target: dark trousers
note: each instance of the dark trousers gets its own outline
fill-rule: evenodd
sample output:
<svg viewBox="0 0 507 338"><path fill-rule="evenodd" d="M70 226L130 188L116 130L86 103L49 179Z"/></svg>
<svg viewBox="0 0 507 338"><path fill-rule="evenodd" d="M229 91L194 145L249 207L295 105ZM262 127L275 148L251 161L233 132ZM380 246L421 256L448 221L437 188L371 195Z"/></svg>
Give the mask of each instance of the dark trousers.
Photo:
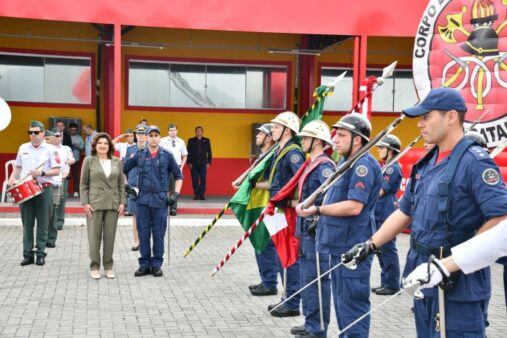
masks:
<svg viewBox="0 0 507 338"><path fill-rule="evenodd" d="M272 289L277 289L277 280L278 268L277 264L278 256L274 245L272 240L270 239L261 254L255 254L256 259L262 284L266 287Z"/></svg>
<svg viewBox="0 0 507 338"><path fill-rule="evenodd" d="M44 188L42 193L20 204L20 209L23 226L23 256L26 258L33 257L34 241L34 234L35 220L37 220L36 241L37 248L36 251L36 255L42 257L46 256L45 250L47 241L48 231L48 225L52 211L52 188L50 187Z"/></svg>
<svg viewBox="0 0 507 338"><path fill-rule="evenodd" d="M175 191L175 179L173 174L171 172L169 175L169 182L168 191L171 193ZM172 206L170 207L171 211L176 211L177 209L177 202Z"/></svg>
<svg viewBox="0 0 507 338"><path fill-rule="evenodd" d="M287 268L287 279L288 280L284 281L284 269L278 256L277 257L277 262L280 275L285 287L285 296L286 297L282 296L282 301L290 297L297 291L300 289L300 260L297 260L294 264ZM299 310L301 298L301 294L298 294L286 303L287 307L292 310Z"/></svg>
<svg viewBox="0 0 507 338"><path fill-rule="evenodd" d="M195 196L200 197L204 197L206 188L206 182L207 166L205 165L200 166L192 165L191 174L192 178L192 182L194 193Z"/></svg>
<svg viewBox="0 0 507 338"><path fill-rule="evenodd" d="M80 176L80 162L78 161L71 165L71 171L73 186L73 192L78 192L79 194Z"/></svg>
<svg viewBox="0 0 507 338"><path fill-rule="evenodd" d="M141 204L137 204L137 226L140 244L140 252L139 265L141 269L155 268L153 269L161 268L163 262L164 248L164 239L167 227L167 208L156 208Z"/></svg>

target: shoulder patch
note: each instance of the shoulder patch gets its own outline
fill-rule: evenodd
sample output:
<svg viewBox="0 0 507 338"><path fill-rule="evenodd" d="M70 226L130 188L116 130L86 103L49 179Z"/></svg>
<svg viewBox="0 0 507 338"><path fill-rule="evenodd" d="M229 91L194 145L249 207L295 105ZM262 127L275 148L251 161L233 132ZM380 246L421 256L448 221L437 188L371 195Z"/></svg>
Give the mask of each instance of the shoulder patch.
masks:
<svg viewBox="0 0 507 338"><path fill-rule="evenodd" d="M299 162L300 160L300 156L295 154L293 155L292 155L290 159L291 163L295 164Z"/></svg>
<svg viewBox="0 0 507 338"><path fill-rule="evenodd" d="M328 168L324 169L322 172L322 176L326 178L327 178L332 174L332 170Z"/></svg>
<svg viewBox="0 0 507 338"><path fill-rule="evenodd" d="M391 175L393 172L393 168L392 167L388 167L385 172L387 172L385 173Z"/></svg>
<svg viewBox="0 0 507 338"><path fill-rule="evenodd" d="M360 177L363 177L367 176L368 172L367 166L361 165L356 168L356 175Z"/></svg>
<svg viewBox="0 0 507 338"><path fill-rule="evenodd" d="M482 178L485 183L492 186L498 184L499 180L500 180L498 172L495 169L491 168L487 168L489 169L485 169L482 174Z"/></svg>

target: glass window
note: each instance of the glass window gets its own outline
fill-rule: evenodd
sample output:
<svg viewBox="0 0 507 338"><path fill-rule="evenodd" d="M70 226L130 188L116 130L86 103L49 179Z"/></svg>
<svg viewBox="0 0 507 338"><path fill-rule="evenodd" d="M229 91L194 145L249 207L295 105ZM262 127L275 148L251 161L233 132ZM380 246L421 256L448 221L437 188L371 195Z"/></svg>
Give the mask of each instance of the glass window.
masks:
<svg viewBox="0 0 507 338"><path fill-rule="evenodd" d="M373 95L373 101L372 108L374 112L401 112L404 108L412 106L418 102L418 100L414 84L411 70L395 70L392 77L387 78L382 86L377 87ZM382 70L367 70L367 76L375 75L379 78L382 74Z"/></svg>
<svg viewBox="0 0 507 338"><path fill-rule="evenodd" d="M204 64L190 63L159 63L137 60L129 62L129 105L136 106L155 106L201 108L250 109L284 109L286 104L287 84L287 67L264 67L237 65ZM154 79L156 71L160 71L163 64L164 74ZM156 86L158 90L162 89L163 93L145 88ZM155 92L159 95L158 99L154 97ZM162 82L156 85L154 82ZM164 100L159 99L164 96Z"/></svg>
<svg viewBox="0 0 507 338"><path fill-rule="evenodd" d="M322 68L321 73L321 77L320 81L321 85L330 84L336 77L340 75L345 71L347 71L347 73L341 82L338 83L335 88L334 93L326 98L324 106L324 110L329 111L349 111L352 107L353 74L351 69L339 68Z"/></svg>
<svg viewBox="0 0 507 338"><path fill-rule="evenodd" d="M82 58L35 55L7 54L0 54L0 96L9 101L55 103L90 104L92 100L91 95L91 58Z"/></svg>

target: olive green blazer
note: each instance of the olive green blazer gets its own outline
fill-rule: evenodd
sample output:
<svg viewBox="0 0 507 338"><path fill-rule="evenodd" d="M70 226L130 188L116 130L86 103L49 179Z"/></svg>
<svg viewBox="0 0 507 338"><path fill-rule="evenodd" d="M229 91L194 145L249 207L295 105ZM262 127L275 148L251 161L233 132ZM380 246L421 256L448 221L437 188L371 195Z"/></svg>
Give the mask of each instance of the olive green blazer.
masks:
<svg viewBox="0 0 507 338"><path fill-rule="evenodd" d="M111 174L107 178L104 172L97 156L87 156L82 165L80 187L80 201L82 205L90 204L94 210L117 210L120 203L126 204L125 189L125 185L121 162L117 157L112 157L111 161Z"/></svg>

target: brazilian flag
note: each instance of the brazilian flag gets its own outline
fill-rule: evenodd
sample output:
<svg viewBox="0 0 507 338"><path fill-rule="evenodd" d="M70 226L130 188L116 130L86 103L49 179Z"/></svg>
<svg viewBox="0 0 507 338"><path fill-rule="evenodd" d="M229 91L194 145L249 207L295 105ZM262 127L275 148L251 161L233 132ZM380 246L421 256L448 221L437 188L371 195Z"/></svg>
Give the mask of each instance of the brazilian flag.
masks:
<svg viewBox="0 0 507 338"><path fill-rule="evenodd" d="M229 202L229 206L246 232L259 217L269 201L269 191L265 189L250 188L250 181L264 181L264 172L269 169L269 163L275 152L276 148L259 163L255 167L244 180L236 193ZM250 236L250 240L257 254L259 254L263 251L269 240L270 236L263 222L260 222Z"/></svg>
<svg viewBox="0 0 507 338"><path fill-rule="evenodd" d="M310 108L307 111L301 118L300 127L301 131L305 125L314 120L321 120L323 115L324 104L326 96L330 93L333 88L329 88L326 84L316 88L313 93L314 101Z"/></svg>

